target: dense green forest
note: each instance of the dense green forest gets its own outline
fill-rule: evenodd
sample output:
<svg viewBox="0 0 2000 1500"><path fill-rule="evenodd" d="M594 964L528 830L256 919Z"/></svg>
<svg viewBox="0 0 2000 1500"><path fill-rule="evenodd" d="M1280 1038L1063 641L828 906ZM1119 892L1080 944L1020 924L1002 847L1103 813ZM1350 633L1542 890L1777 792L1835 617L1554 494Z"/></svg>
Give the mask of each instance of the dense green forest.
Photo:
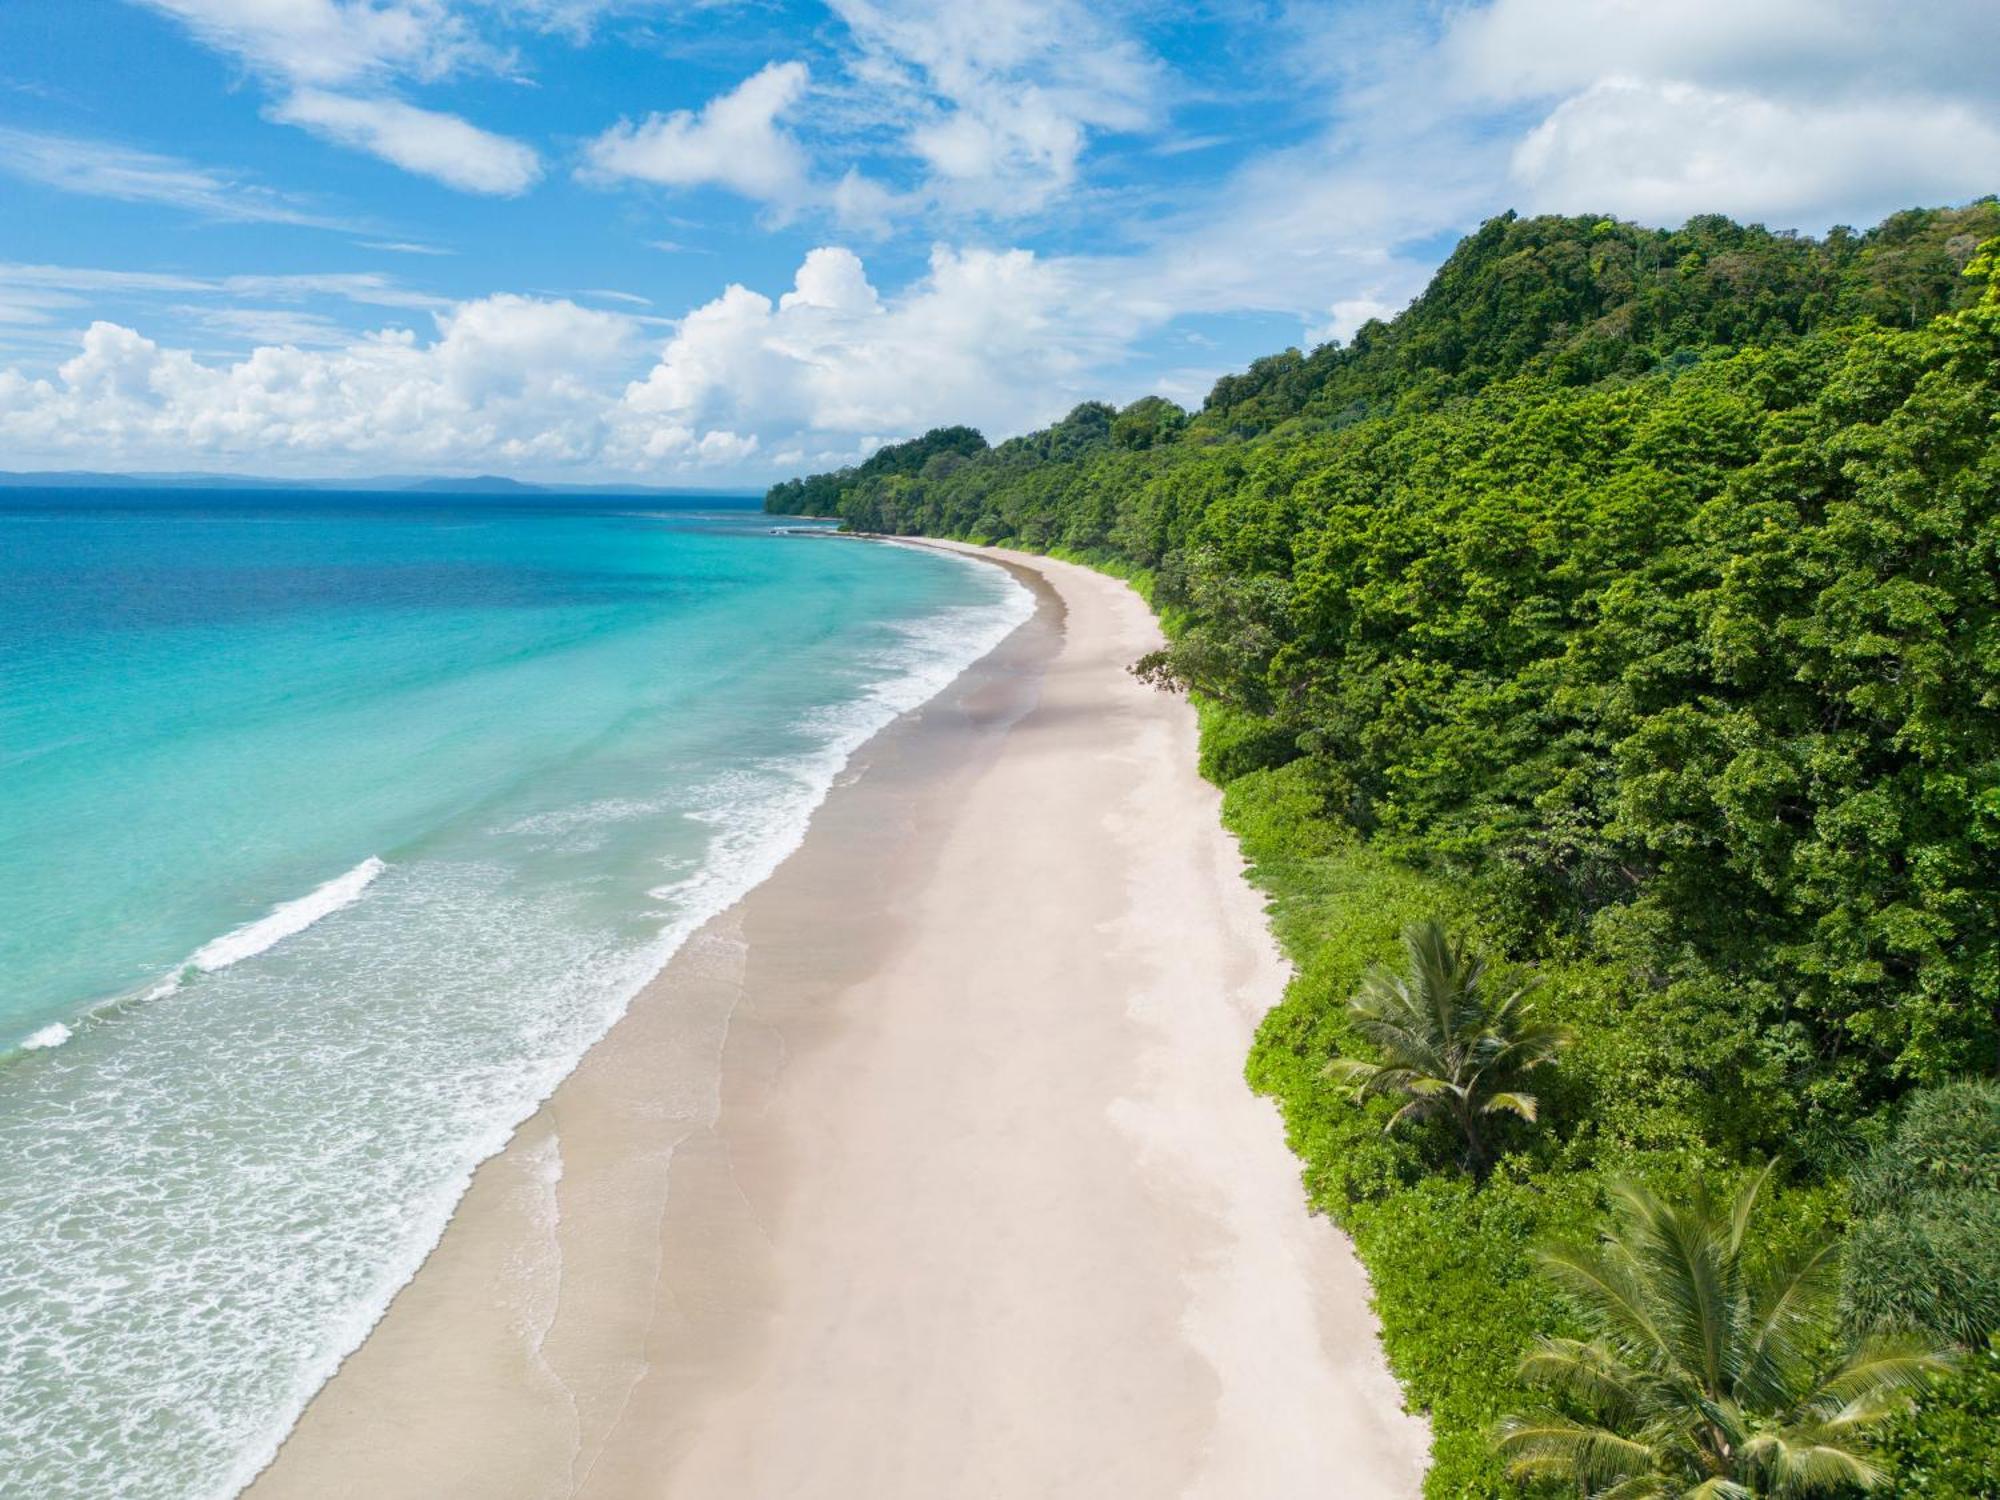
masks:
<svg viewBox="0 0 2000 1500"><path fill-rule="evenodd" d="M1391 1362L1434 1429L1432 1497L1611 1493L1618 1469L1548 1468L1516 1415L1545 1408L1569 1423L1594 1392L1631 1428L1643 1405L1612 1377L1610 1316L1545 1267L1548 1246L1662 1232L1664 1205L1723 1202L1772 1162L1740 1273L1747 1289L1794 1262L1826 1317L1802 1322L1796 1361L1910 1335L1965 1351L1943 1380L1909 1379L1915 1413L1871 1416L1865 1466L1807 1482L1777 1459L1726 1493L2000 1497L2000 1085L2000 597L2000 205L1990 199L1812 239L1702 217L1673 232L1592 218L1496 218L1464 241L1407 311L1340 344L1261 359L1190 413L1162 399L1080 406L1051 428L993 446L962 426L882 449L858 467L774 486L768 509L838 517L857 531L956 536L1073 557L1131 576L1162 616L1171 645L1136 669L1198 702L1205 760L1298 972L1248 1062L1251 1082L1280 1101L1312 1201L1347 1227L1371 1273ZM1445 1112L1399 1112L1388 982L1404 928L1433 920L1483 956L1509 991L1533 995L1541 1064L1470 1149ZM1834 1432L1837 1381L1784 1413L1785 1433Z"/></svg>

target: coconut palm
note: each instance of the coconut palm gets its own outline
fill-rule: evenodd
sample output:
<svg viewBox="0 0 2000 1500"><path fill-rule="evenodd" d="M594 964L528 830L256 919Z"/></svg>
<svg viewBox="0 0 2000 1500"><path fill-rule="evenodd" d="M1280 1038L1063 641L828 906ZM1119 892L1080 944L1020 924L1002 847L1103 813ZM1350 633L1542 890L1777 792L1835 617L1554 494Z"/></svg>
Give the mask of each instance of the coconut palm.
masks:
<svg viewBox="0 0 2000 1500"><path fill-rule="evenodd" d="M1356 1102L1378 1093L1408 1096L1385 1128L1440 1115L1449 1117L1463 1139L1466 1164L1482 1176L1491 1162L1490 1119L1508 1113L1531 1123L1537 1119L1538 1098L1521 1087L1528 1074L1552 1061L1569 1039L1567 1031L1538 1017L1527 985L1489 990L1485 962L1433 921L1411 926L1402 934L1408 973L1402 976L1381 968L1368 974L1347 1006L1355 1028L1385 1056L1380 1064L1342 1056L1327 1064L1326 1076L1355 1085Z"/></svg>
<svg viewBox="0 0 2000 1500"><path fill-rule="evenodd" d="M1949 1358L1938 1343L1916 1335L1879 1337L1839 1348L1829 1357L1835 1313L1834 1240L1765 1268L1748 1253L1751 1216L1769 1174L1769 1168L1724 1205L1702 1190L1677 1207L1630 1183L1613 1187L1614 1228L1598 1248L1544 1252L1543 1263L1583 1314L1592 1337L1540 1339L1521 1364L1522 1378L1551 1398L1547 1410L1503 1422L1498 1441L1516 1479L1559 1478L1595 1500L1735 1500L1745 1497L1805 1497L1876 1488L1886 1477L1871 1454L1870 1439Z"/></svg>

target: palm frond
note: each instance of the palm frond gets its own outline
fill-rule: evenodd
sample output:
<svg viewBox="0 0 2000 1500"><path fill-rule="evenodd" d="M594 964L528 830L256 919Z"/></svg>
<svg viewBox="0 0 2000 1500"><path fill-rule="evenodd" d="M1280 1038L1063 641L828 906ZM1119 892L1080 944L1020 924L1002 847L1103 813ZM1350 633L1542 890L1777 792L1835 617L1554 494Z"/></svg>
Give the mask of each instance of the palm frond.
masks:
<svg viewBox="0 0 2000 1500"><path fill-rule="evenodd" d="M1384 1133L1391 1133L1402 1124L1419 1122L1440 1112L1443 1107L1442 1099L1435 1096L1418 1096L1412 1098L1392 1114L1384 1126Z"/></svg>
<svg viewBox="0 0 2000 1500"><path fill-rule="evenodd" d="M1529 1384L1559 1399L1573 1400L1603 1416L1629 1411L1637 1407L1635 1373L1624 1365L1615 1351L1603 1342L1545 1337L1537 1339L1520 1363L1517 1373Z"/></svg>
<svg viewBox="0 0 2000 1500"><path fill-rule="evenodd" d="M1677 1500L1675 1493L1678 1487L1660 1474L1640 1474L1618 1482L1598 1492L1593 1500Z"/></svg>
<svg viewBox="0 0 2000 1500"><path fill-rule="evenodd" d="M1504 1092L1491 1095L1486 1098L1480 1110L1481 1114L1511 1113L1530 1124L1537 1120L1538 1102L1536 1096L1517 1092Z"/></svg>
<svg viewBox="0 0 2000 1500"><path fill-rule="evenodd" d="M1801 1338L1823 1325L1832 1293L1838 1243L1830 1239L1766 1273L1751 1288L1748 1300L1754 1311L1736 1377L1737 1386L1745 1396L1775 1407L1783 1405L1792 1391Z"/></svg>
<svg viewBox="0 0 2000 1500"><path fill-rule="evenodd" d="M1900 1334L1869 1338L1811 1394L1806 1403L1811 1408L1831 1407L1842 1410L1860 1398L1877 1394L1894 1395L1914 1392L1956 1365L1956 1353L1918 1335Z"/></svg>
<svg viewBox="0 0 2000 1500"><path fill-rule="evenodd" d="M1509 1474L1518 1479L1542 1477L1574 1477L1593 1487L1616 1483L1656 1470L1655 1456L1650 1446L1605 1427L1576 1422L1551 1413L1537 1418L1511 1418L1501 1424L1495 1443L1508 1462Z"/></svg>
<svg viewBox="0 0 2000 1500"><path fill-rule="evenodd" d="M1370 1082L1383 1071L1381 1065L1360 1059L1341 1056L1330 1060L1321 1068L1321 1076L1333 1082L1354 1087L1356 1104L1365 1098Z"/></svg>
<svg viewBox="0 0 2000 1500"><path fill-rule="evenodd" d="M1728 1244L1732 1254L1741 1254L1755 1209L1776 1167L1774 1159L1767 1162L1761 1171L1742 1186L1732 1202L1729 1218Z"/></svg>
<svg viewBox="0 0 2000 1500"><path fill-rule="evenodd" d="M1572 1044L1573 1034L1566 1028L1552 1023L1530 1021L1510 1034L1493 1059L1493 1065L1529 1071L1554 1061L1561 1050Z"/></svg>
<svg viewBox="0 0 2000 1500"><path fill-rule="evenodd" d="M1796 1432L1774 1431L1757 1434L1744 1447L1744 1458L1768 1476L1777 1494L1807 1494L1832 1492L1849 1487L1866 1491L1880 1485L1887 1475L1864 1451L1842 1444L1815 1440L1810 1436Z"/></svg>
<svg viewBox="0 0 2000 1500"><path fill-rule="evenodd" d="M1684 1494L1681 1500L1755 1500L1756 1492L1733 1479L1722 1476L1712 1476Z"/></svg>
<svg viewBox="0 0 2000 1500"><path fill-rule="evenodd" d="M1646 1348L1650 1354L1664 1349L1665 1344L1640 1284L1610 1257L1570 1247L1546 1247L1536 1256L1543 1267L1608 1333Z"/></svg>

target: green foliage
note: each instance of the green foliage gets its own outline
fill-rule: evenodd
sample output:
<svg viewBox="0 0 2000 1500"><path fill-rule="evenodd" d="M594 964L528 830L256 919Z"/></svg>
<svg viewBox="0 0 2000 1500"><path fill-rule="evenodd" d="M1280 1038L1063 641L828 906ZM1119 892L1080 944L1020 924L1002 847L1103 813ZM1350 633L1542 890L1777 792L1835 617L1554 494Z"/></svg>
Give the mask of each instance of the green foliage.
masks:
<svg viewBox="0 0 2000 1500"><path fill-rule="evenodd" d="M1215 700L1197 699L1201 720L1200 774L1217 785L1225 785L1252 771L1275 768L1298 757L1295 737L1263 716L1247 713Z"/></svg>
<svg viewBox="0 0 2000 1500"><path fill-rule="evenodd" d="M1389 1360L1434 1427L1432 1498L1517 1495L1486 1439L1493 1420L1529 1400L1513 1364L1531 1335L1577 1333L1532 1264L1534 1242L1595 1231L1608 1182L1633 1178L1668 1196L1754 1160L1780 1159L1765 1235L1773 1246L1813 1243L1844 1228L1842 1171L1907 1093L1992 1067L2000 1052L2000 307L2000 203L1987 199L1811 240L1701 217L1670 233L1592 218L1497 219L1464 241L1417 304L1340 346L1275 355L1224 381L1191 419L1164 401L1079 406L1054 426L989 448L962 428L882 450L861 467L775 487L770 508L839 515L853 529L977 538L1079 559L1140 581L1172 644L1138 666L1149 681L1192 692L1203 719L1202 771L1217 783L1297 976L1261 1027L1248 1076L1279 1102L1313 1202L1349 1229L1373 1279ZM1345 1002L1408 924L1430 918L1542 978L1538 1001L1575 1042L1537 1082L1541 1128L1518 1134L1482 1186L1431 1169L1452 1147L1443 1121L1385 1135L1392 1100L1355 1105L1323 1070L1365 1043ZM1917 1293L1886 1273L1992 1248L1983 1218L1881 1208L1863 1172L1848 1301L1864 1321L1911 1317ZM1916 1454L1956 1408L1938 1394L1894 1452Z"/></svg>
<svg viewBox="0 0 2000 1500"><path fill-rule="evenodd" d="M1380 967L1370 971L1348 1004L1349 1023L1382 1059L1379 1063L1348 1055L1331 1060L1323 1069L1328 1078L1353 1087L1355 1102L1388 1095L1401 1100L1384 1129L1438 1118L1449 1122L1468 1169L1482 1177L1492 1165L1497 1117L1509 1115L1532 1125L1538 1117L1539 1099L1525 1088L1534 1072L1552 1062L1571 1039L1566 1030L1539 1017L1527 984L1488 981L1486 960L1460 940L1454 942L1435 920L1406 927L1402 936L1404 974Z"/></svg>
<svg viewBox="0 0 2000 1500"><path fill-rule="evenodd" d="M1647 229L1606 219L1502 216L1462 242L1421 297L1390 325L1372 321L1345 347L1330 343L1305 356L1292 349L1217 383L1196 423L1199 431L1247 437L1293 420L1336 425L1394 408L1466 394L1529 370L1572 386L1682 363L1710 349L1773 344L1825 327L1867 319L1906 329L1976 299L1961 276L1979 242L2000 232L2000 204L1989 198L1963 208L1899 213L1862 237L1841 229L1818 241L1701 215L1675 231Z"/></svg>
<svg viewBox="0 0 2000 1500"><path fill-rule="evenodd" d="M1496 1499L1517 1494L1489 1438L1498 1420L1530 1396L1515 1375L1516 1356L1534 1334L1562 1319L1561 1311L1525 1250L1539 1235L1557 1229L1573 1233L1595 1210L1589 1194L1552 1197L1537 1186L1497 1179L1475 1192L1469 1180L1430 1178L1350 1213L1348 1224L1369 1270L1388 1357L1412 1404L1427 1410L1434 1436L1425 1492L1433 1500Z"/></svg>
<svg viewBox="0 0 2000 1500"><path fill-rule="evenodd" d="M1519 1354L1538 1333L1576 1332L1532 1256L1538 1242L1583 1239L1597 1228L1605 1175L1633 1171L1674 1187L1715 1169L1717 1158L1700 1140L1700 1117L1686 1085L1662 1077L1657 1043L1635 1026L1621 985L1593 964L1553 962L1542 968L1544 1004L1577 1033L1543 1105L1549 1126L1476 1190L1465 1177L1429 1175L1422 1142L1383 1134L1387 1102L1357 1111L1323 1073L1325 1059L1358 1044L1344 1002L1370 968L1396 954L1401 929L1433 911L1477 934L1463 889L1384 857L1328 817L1310 760L1243 775L1225 789L1224 818L1252 862L1251 877L1271 898L1274 927L1298 970L1282 1001L1265 1019L1247 1071L1254 1086L1277 1097L1312 1201L1350 1232L1371 1277L1387 1355L1413 1406L1427 1412L1434 1437L1426 1494L1435 1500L1518 1495L1490 1441L1497 1420L1533 1399L1515 1371ZM1823 1193L1792 1192L1774 1203L1768 1239L1781 1254L1825 1237L1835 1220Z"/></svg>
<svg viewBox="0 0 2000 1500"><path fill-rule="evenodd" d="M1968 1080L1914 1093L1890 1139L1877 1147L1853 1179L1854 1208L1861 1219L1848 1246L1843 1300L1849 1320L1859 1328L1921 1328L1958 1343L1980 1348L2000 1330L2000 1081Z"/></svg>
<svg viewBox="0 0 2000 1500"><path fill-rule="evenodd" d="M1541 1263L1582 1315L1586 1337L1542 1336L1521 1362L1521 1375L1548 1403L1527 1416L1511 1416L1500 1426L1499 1445L1516 1477L1558 1479L1591 1496L1828 1496L1881 1487L1886 1477L1874 1447L1883 1430L1949 1362L1934 1340L1887 1334L1828 1351L1834 1313L1836 1241L1828 1237L1792 1256L1764 1255L1754 1216L1768 1170L1724 1202L1711 1198L1704 1183L1676 1205L1631 1182L1613 1183L1614 1226L1599 1246L1548 1248Z"/></svg>
<svg viewBox="0 0 2000 1500"><path fill-rule="evenodd" d="M1112 441L1119 447L1129 449L1149 449L1176 437L1188 424L1188 413L1176 404L1159 396L1148 396L1134 402L1118 413L1111 426Z"/></svg>
<svg viewBox="0 0 2000 1500"><path fill-rule="evenodd" d="M1886 1493L1895 1500L2000 1500L2000 1401L2000 1341L1989 1344L1921 1397L1918 1410L1895 1423L1888 1434L1883 1450L1896 1480Z"/></svg>
<svg viewBox="0 0 2000 1500"><path fill-rule="evenodd" d="M976 430L965 425L933 429L916 439L879 448L858 466L841 471L785 481L771 487L766 496L765 511L779 514L823 516L843 514L843 506L851 493L874 484L917 476L937 481L951 475L967 457L987 451L986 439Z"/></svg>

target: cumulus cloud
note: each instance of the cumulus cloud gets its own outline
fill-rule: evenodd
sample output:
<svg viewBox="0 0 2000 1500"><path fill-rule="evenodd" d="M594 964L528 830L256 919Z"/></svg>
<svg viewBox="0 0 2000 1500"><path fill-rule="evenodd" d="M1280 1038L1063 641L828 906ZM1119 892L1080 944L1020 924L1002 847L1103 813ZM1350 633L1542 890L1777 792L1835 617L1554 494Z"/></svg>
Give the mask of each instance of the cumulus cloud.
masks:
<svg viewBox="0 0 2000 1500"><path fill-rule="evenodd" d="M709 101L699 112L677 111L667 115L653 114L640 124L621 122L593 140L587 149L586 175L602 180L630 179L681 188L712 184L725 187L747 198L780 207L795 206L806 190L808 169L804 151L778 121L805 95L809 76L805 65L796 61L769 64L732 90Z"/></svg>
<svg viewBox="0 0 2000 1500"><path fill-rule="evenodd" d="M590 143L581 175L601 182L638 181L679 188L718 185L788 215L808 207L823 210L844 229L875 235L916 211L997 217L1033 214L1074 186L1093 134L1146 129L1161 117L1167 69L1105 10L1073 0L994 0L978 6L929 4L921 0L830 0L847 32L838 38L830 83L809 96L809 69L797 60L774 62L702 107L617 123ZM586 0L586 22L601 9ZM861 159L885 163L864 171Z"/></svg>
<svg viewBox="0 0 2000 1500"><path fill-rule="evenodd" d="M170 458L247 466L268 462L303 470L345 467L355 461L429 467L502 463L523 469L612 460L621 447L610 392L633 359L637 329L630 318L561 301L499 296L463 304L437 317L434 338L423 344L409 331L389 330L327 351L269 344L234 362L210 365L110 321L94 322L52 379L30 379L13 370L0 377L0 439L11 453L142 465Z"/></svg>
<svg viewBox="0 0 2000 1500"><path fill-rule="evenodd" d="M871 284L858 257L844 248L822 247L807 255L790 290L776 300L737 284L684 318L652 371L625 392L627 406L678 425L758 428L778 435L805 430L823 434L909 433L943 422L977 420L996 432L1013 431L1053 416L1082 396L1087 375L1135 330L1114 299L1097 297L1068 264L1039 258L1027 250L934 249L926 276L888 300Z"/></svg>
<svg viewBox="0 0 2000 1500"><path fill-rule="evenodd" d="M732 467L810 434L816 452L853 455L880 438L969 418L1002 433L1049 419L1091 391L1093 373L1134 331L1124 306L1071 264L1013 251L937 249L924 276L892 296L879 292L852 251L824 246L806 255L789 288L775 299L737 284L690 312L649 352L641 318L557 299L494 295L436 312L430 338L396 328L357 338L281 306L190 310L203 327L278 338L233 361L208 362L117 322L97 320L51 377L0 373L0 447L24 461L140 467L195 464L308 472L505 467L519 472L659 476Z"/></svg>
<svg viewBox="0 0 2000 1500"><path fill-rule="evenodd" d="M537 153L521 143L483 130L456 116L422 109L392 98L351 96L304 88L266 110L273 121L300 126L334 142L374 154L398 166L464 191L506 196L518 195L534 184L542 171Z"/></svg>
<svg viewBox="0 0 2000 1500"><path fill-rule="evenodd" d="M1605 209L1653 223L1676 223L1701 211L1817 228L1839 219L1869 223L1902 206L1967 197L1991 181L1984 175L2000 157L2000 129L1956 103L1926 101L1806 103L1684 84L1613 77L1566 99L1529 132L1512 155L1512 176L1526 192L1525 208L1575 212Z"/></svg>
<svg viewBox="0 0 2000 1500"><path fill-rule="evenodd" d="M1838 221L1865 223L1914 203L1959 200L1992 190L2000 133L1989 60L2000 48L2000 9L1982 0L1944 0L1916 8L1886 0L1692 0L1669 8L1627 0L1496 0L1454 14L1431 60L1437 82L1480 123L1482 108L1539 106L1546 111L1515 143L1510 178L1525 194L1522 208L1611 212L1668 225L1708 210L1814 231Z"/></svg>

